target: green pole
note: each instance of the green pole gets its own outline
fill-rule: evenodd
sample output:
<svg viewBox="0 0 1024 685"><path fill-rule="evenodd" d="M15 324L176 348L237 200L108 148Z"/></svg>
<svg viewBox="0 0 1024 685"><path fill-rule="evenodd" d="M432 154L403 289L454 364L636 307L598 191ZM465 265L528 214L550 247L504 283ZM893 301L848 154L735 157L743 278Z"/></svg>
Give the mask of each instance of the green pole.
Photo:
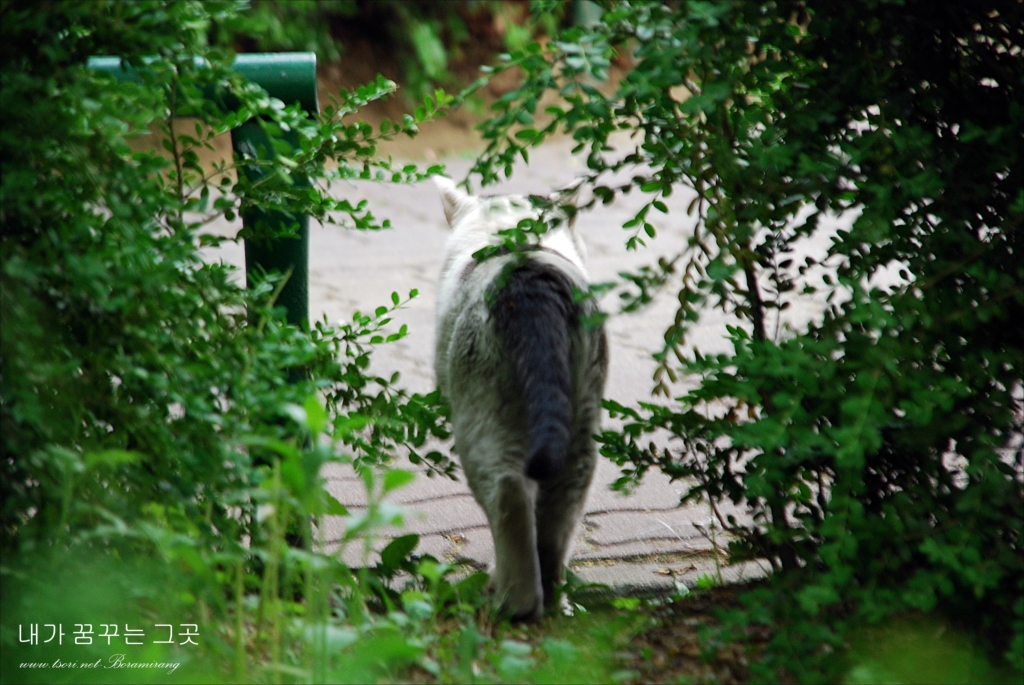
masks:
<svg viewBox="0 0 1024 685"><path fill-rule="evenodd" d="M282 212L266 212L259 210L248 210L242 214L243 225L254 237L245 239L246 282L250 286L261 273L276 271L289 275L276 303L286 308L287 322L308 328L309 290L309 217L304 215L289 215ZM309 114L319 113L316 73L316 58L314 53L239 54L232 67L249 80L260 85L273 97L280 99L286 105L297 103ZM269 138L256 121L248 121L232 130L231 135L234 152L244 159L270 159L272 148ZM265 222L272 233L298 223L295 237L260 239L261 225ZM262 174L259 166L241 163L240 170L254 183ZM299 147L295 133L286 133L284 138L295 148Z"/></svg>
<svg viewBox="0 0 1024 685"><path fill-rule="evenodd" d="M308 326L308 307L309 279L308 275L309 247L309 217L305 215L291 215L283 212L249 209L242 212L243 225L247 231L244 246L247 284L249 288L266 273L278 271L287 277L275 304L285 307L287 322L301 326ZM257 121L248 121L232 130L231 135L234 151L243 159L268 159L272 148L268 136ZM265 172L257 165L243 163L239 164L240 173L244 173L250 182L256 182ZM263 237L297 223L297 231L293 237ZM286 134L284 138L295 146L294 138Z"/></svg>
<svg viewBox="0 0 1024 685"><path fill-rule="evenodd" d="M253 237L245 240L246 281L249 287L263 273L277 271L289 275L276 303L286 308L288 323L308 327L309 258L309 216L247 209L242 215L243 225ZM237 55L233 68L247 79L263 87L270 96L280 99L287 105L299 103L302 109L311 114L319 113L316 74L316 58L314 53L264 53ZM262 175L258 165L246 164L245 160L271 159L272 146L266 134L256 121L249 121L231 131L233 149L240 160L240 171L251 181L255 181ZM133 71L122 67L120 57L93 57L87 62L90 68L110 73L120 80L138 80ZM261 237L298 223L298 229L294 237L268 239ZM294 134L286 134L285 139L295 147L299 144Z"/></svg>

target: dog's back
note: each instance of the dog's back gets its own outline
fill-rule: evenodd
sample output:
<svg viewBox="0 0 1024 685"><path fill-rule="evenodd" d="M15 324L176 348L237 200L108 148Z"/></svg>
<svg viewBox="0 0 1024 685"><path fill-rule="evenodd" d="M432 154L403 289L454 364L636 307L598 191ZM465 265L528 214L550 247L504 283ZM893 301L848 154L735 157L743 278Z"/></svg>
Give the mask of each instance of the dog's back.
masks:
<svg viewBox="0 0 1024 685"><path fill-rule="evenodd" d="M577 300L573 293L588 288L580 241L568 224L545 236L538 248L526 253L502 255L478 262L471 255L492 242L496 232L532 215L529 203L521 198L471 198L449 184L440 183L446 212L453 229L442 275L438 305L438 333L435 363L439 384L451 402L456 445L472 491L486 512L494 538L497 564L492 580L506 608L517 618L539 617L544 600L550 601L561 576L596 463L596 450L592 437L597 428L608 357L603 329L582 324L598 311L592 299Z"/></svg>

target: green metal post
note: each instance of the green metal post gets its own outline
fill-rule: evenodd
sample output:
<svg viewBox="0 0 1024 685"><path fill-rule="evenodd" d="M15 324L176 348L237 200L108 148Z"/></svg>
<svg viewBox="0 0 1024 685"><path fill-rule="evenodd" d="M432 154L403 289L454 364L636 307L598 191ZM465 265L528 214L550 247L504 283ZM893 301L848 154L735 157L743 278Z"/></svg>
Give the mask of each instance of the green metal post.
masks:
<svg viewBox="0 0 1024 685"><path fill-rule="evenodd" d="M295 237L262 240L257 237L245 239L245 253L247 282L251 287L254 277L263 272L278 271L289 275L276 303L286 308L288 322L308 327L309 279L309 216L290 216L283 213L253 210L242 213L243 226L254 228L263 221L274 231L298 222L298 231ZM316 59L314 53L283 53L273 54L239 55L233 67L249 80L262 86L268 93L288 105L298 102L304 110L313 114L319 112L316 76ZM269 159L273 148L268 137L256 121L249 121L231 131L234 151L244 158ZM241 170L251 182L262 176L259 166L242 164ZM285 137L295 148L299 144L295 136L286 133Z"/></svg>
<svg viewBox="0 0 1024 685"><path fill-rule="evenodd" d="M589 0L576 0L573 4L573 17L574 25L588 28L592 27L600 22L603 15L603 9L596 3Z"/></svg>
<svg viewBox="0 0 1024 685"><path fill-rule="evenodd" d="M309 217L304 215L289 215L282 212L253 209L242 212L243 225L249 230L244 245L247 286L252 287L255 281L265 273L277 271L288 276L275 304L286 308L288 322L299 326L308 325L309 278L308 273L309 249ZM245 159L268 159L272 148L268 137L257 121L249 121L231 130L233 149ZM294 237L261 238L267 229L276 232L280 229L298 222L297 232ZM264 174L257 165L241 163L240 170L251 182L255 182ZM286 135L285 139L295 146L295 141Z"/></svg>
<svg viewBox="0 0 1024 685"><path fill-rule="evenodd" d="M254 229L257 237L245 240L246 279L249 287L261 272L279 271L290 275L276 302L286 308L288 322L302 326L308 325L308 303L309 281L308 273L309 237L309 216L290 216L280 212L265 212L253 210L242 214L243 226ZM314 53L239 54L232 67L249 80L261 86L272 96L289 105L299 103L302 109L311 114L319 113L316 74L316 58ZM233 149L243 161L239 170L251 181L257 180L261 173L258 166L244 164L244 159L269 159L272 149L269 139L257 122L249 121L231 131ZM121 59L114 57L93 57L87 64L91 68L109 73L122 80L137 80L136 75L121 65ZM260 239L256 226L265 221L272 232L298 222L298 235L288 238ZM286 140L297 147L297 138L286 135Z"/></svg>

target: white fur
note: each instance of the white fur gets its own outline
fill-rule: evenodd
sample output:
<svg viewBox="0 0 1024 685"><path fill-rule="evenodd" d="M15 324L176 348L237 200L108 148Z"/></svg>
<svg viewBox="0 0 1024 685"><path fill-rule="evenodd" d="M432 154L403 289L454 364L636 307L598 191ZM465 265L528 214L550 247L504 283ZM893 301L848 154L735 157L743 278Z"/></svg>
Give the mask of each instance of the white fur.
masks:
<svg viewBox="0 0 1024 685"><path fill-rule="evenodd" d="M434 181L440 191L445 214L452 231L446 246L438 297L438 317L444 318L443 308L453 302L459 279L473 259L473 254L491 244L500 244L496 230L514 227L524 218L538 218L538 212L532 208L528 199L517 194L493 198L476 198L468 195L447 178L435 175ZM584 263L586 258L585 246L576 231L574 222L563 220L560 225L541 236L540 245L555 252L570 262L581 274L585 282L589 281ZM550 199L557 201L560 197L556 192Z"/></svg>
<svg viewBox="0 0 1024 685"><path fill-rule="evenodd" d="M565 468L556 478L538 483L524 475L529 433L523 397L510 359L491 323L485 294L514 255L497 256L477 264L472 255L490 244L499 243L495 232L516 226L523 218L537 218L537 211L521 196L482 198L470 197L447 179L435 177L452 232L445 250L437 304L438 327L435 366L439 385L451 402L455 445L474 496L487 514L495 546L496 565L491 581L505 610L520 618L536 618L542 614L546 591L560 582L596 463L596 447L591 436L597 431L608 358L603 330L586 330L580 326L570 334L570 372L572 379L572 434ZM528 253L528 259L545 262L562 272L582 291L588 286L583 245L572 222L562 217L562 224L542 236L540 243L545 249ZM578 305L586 314L597 310L592 300Z"/></svg>

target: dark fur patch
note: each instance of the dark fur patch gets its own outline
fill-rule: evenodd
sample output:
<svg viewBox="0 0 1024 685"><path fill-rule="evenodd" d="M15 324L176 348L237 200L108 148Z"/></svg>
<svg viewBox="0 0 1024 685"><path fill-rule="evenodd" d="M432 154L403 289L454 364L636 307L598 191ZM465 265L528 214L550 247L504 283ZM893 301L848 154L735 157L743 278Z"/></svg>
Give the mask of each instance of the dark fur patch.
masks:
<svg viewBox="0 0 1024 685"><path fill-rule="evenodd" d="M554 266L530 260L516 267L506 279L502 278L489 299L495 328L512 361L525 401L530 437L530 450L525 474L538 481L556 477L564 467L571 435L572 403L570 368L570 331L578 322L578 313L573 302L572 282Z"/></svg>

